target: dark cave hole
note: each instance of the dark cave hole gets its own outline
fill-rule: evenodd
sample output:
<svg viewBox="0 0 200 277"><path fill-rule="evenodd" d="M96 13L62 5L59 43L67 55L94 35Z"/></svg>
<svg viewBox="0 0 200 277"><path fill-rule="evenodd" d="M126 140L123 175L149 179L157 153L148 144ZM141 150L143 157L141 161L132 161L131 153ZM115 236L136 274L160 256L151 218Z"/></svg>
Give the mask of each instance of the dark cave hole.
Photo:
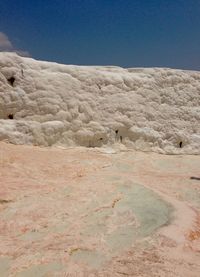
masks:
<svg viewBox="0 0 200 277"><path fill-rule="evenodd" d="M182 141L180 141L179 146L181 149L182 147Z"/></svg>
<svg viewBox="0 0 200 277"><path fill-rule="evenodd" d="M7 80L11 86L13 86L15 81L15 78L13 77L8 78Z"/></svg>
<svg viewBox="0 0 200 277"><path fill-rule="evenodd" d="M13 119L14 117L14 115L13 114L9 114L8 117L9 119Z"/></svg>

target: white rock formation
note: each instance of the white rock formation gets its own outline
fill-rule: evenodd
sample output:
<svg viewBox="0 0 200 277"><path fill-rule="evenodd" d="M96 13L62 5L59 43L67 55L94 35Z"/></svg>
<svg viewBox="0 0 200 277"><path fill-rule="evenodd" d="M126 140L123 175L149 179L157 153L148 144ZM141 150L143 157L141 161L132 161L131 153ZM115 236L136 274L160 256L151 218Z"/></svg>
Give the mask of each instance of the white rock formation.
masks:
<svg viewBox="0 0 200 277"><path fill-rule="evenodd" d="M118 67L86 66L63 65L55 63L37 61L30 58L24 58L12 53L0 53L0 140L7 140L12 143L19 144L31 144L44 146L59 145L71 146L76 145L95 147L107 144L122 143L128 147L142 150L173 154L177 153L200 154L200 72L177 70L165 68L136 68L126 69Z"/></svg>

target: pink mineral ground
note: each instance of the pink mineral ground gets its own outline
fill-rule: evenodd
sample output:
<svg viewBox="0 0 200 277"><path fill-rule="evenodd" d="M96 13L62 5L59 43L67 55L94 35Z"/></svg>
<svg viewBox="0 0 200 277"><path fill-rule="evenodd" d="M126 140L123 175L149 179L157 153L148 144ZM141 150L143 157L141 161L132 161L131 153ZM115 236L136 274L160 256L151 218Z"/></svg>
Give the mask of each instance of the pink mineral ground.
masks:
<svg viewBox="0 0 200 277"><path fill-rule="evenodd" d="M200 179L200 156L186 155L162 155L154 153L145 153L125 150L121 151L111 151L107 149L83 148L43 148L31 146L18 146L1 142L0 147L0 276L80 276L84 277L125 276L152 277L156 276L177 277L200 277Z"/></svg>

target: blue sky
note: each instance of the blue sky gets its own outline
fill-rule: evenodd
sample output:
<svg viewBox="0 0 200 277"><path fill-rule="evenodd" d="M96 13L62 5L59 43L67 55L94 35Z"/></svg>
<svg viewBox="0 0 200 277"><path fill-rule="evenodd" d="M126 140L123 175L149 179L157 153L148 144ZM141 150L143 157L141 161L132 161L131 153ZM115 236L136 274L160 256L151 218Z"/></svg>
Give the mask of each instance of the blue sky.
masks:
<svg viewBox="0 0 200 277"><path fill-rule="evenodd" d="M27 51L33 58L52 61L69 64L94 65L117 65L125 67L149 67L156 66L200 70L200 0L64 0L0 0L0 49L14 51L14 50ZM7 42L3 41L7 38Z"/></svg>

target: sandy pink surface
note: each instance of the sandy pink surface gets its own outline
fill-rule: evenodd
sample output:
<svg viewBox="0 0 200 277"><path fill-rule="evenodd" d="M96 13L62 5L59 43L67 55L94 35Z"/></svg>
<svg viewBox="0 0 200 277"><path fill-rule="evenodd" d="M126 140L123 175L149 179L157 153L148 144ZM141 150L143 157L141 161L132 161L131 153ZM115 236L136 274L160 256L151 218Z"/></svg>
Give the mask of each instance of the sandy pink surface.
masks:
<svg viewBox="0 0 200 277"><path fill-rule="evenodd" d="M190 177L200 177L200 156L171 156L131 151L116 152L115 154L108 154L102 150L79 148L68 149L54 148L43 148L27 146L17 146L0 142L0 276L145 276L200 277L200 181Z"/></svg>

